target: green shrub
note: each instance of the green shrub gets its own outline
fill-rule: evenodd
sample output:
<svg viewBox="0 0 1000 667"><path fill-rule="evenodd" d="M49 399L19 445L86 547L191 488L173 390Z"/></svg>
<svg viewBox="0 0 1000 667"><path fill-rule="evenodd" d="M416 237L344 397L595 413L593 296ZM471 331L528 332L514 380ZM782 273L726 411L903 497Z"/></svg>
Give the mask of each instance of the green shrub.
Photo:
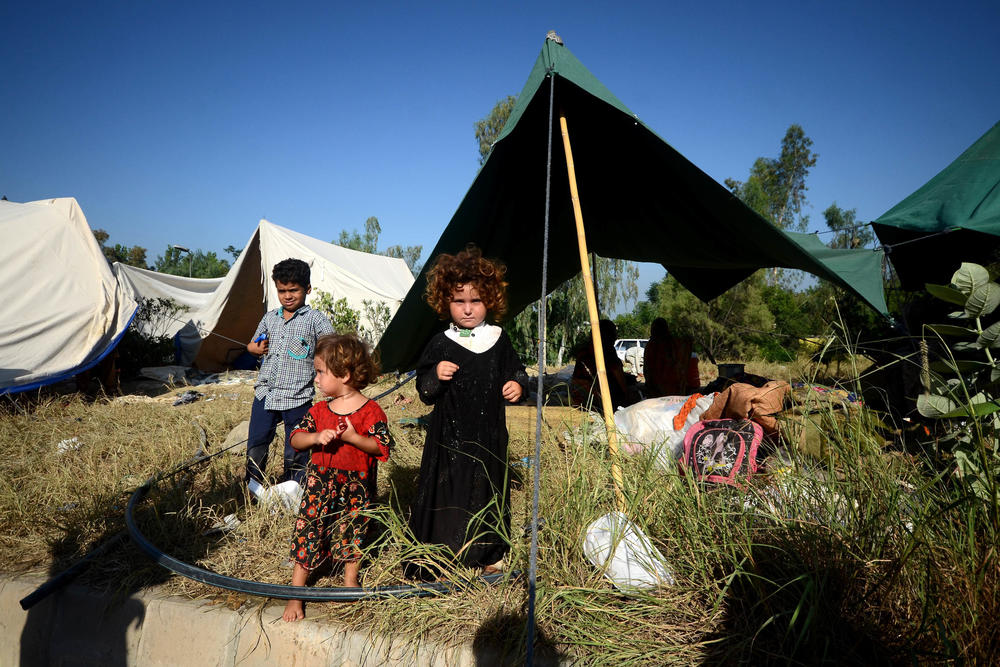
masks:
<svg viewBox="0 0 1000 667"><path fill-rule="evenodd" d="M366 299L362 301L362 312L352 309L348 304L346 298L334 299L331 294L320 290L315 290L311 303L311 307L325 314L330 320L335 332L343 334L355 334L373 347L377 344L391 319L391 314L388 306L384 303Z"/></svg>
<svg viewBox="0 0 1000 667"><path fill-rule="evenodd" d="M166 334L167 329L187 308L168 298L139 298L136 314L116 349L118 355L118 365L123 377L135 377L142 367L169 365L175 363L175 348L173 337Z"/></svg>
<svg viewBox="0 0 1000 667"><path fill-rule="evenodd" d="M998 476L1000 472L1000 454L997 443L1000 430L1000 364L991 351L1000 346L1000 320L984 327L984 323L1000 305L1000 285L990 280L989 272L979 264L963 263L947 286L927 284L930 295L963 308L948 315L954 324L925 325L925 333L935 341L944 344L946 338L959 340L943 347L942 357L929 365L926 380L932 390L918 397L917 407L921 415L941 421L943 434L938 441L949 445L958 474L969 483L977 496L988 500L995 506L998 500Z"/></svg>

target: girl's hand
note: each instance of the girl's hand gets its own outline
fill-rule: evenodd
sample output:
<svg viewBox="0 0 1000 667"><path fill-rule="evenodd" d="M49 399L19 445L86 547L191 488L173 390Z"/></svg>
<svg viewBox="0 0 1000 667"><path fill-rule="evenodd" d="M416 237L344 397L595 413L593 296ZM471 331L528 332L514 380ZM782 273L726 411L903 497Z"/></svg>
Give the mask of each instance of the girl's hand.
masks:
<svg viewBox="0 0 1000 667"><path fill-rule="evenodd" d="M350 420L343 418L342 426L344 427L340 436L344 441L349 443L354 444L359 435Z"/></svg>
<svg viewBox="0 0 1000 667"><path fill-rule="evenodd" d="M325 429L317 433L315 437L316 441L316 445L324 446L328 444L339 437L343 430Z"/></svg>
<svg viewBox="0 0 1000 667"><path fill-rule="evenodd" d="M502 394L505 399L511 403L515 403L519 401L522 395L522 388L520 384L512 380L504 384L502 388Z"/></svg>
<svg viewBox="0 0 1000 667"><path fill-rule="evenodd" d="M443 381L447 381L452 379L455 373L459 368L458 364L448 361L440 361L436 368L436 371L438 379Z"/></svg>

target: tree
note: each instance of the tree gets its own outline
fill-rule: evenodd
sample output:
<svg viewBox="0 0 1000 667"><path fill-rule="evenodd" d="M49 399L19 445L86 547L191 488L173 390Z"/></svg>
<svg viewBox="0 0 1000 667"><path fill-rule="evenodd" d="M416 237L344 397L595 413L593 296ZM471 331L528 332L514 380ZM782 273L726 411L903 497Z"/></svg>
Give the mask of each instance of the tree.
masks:
<svg viewBox="0 0 1000 667"><path fill-rule="evenodd" d="M117 262L134 266L145 269L149 268L147 264L147 251L144 247L138 246L125 246L121 244L117 244L109 247L106 244L110 236L104 229L96 229L92 231L104 256L110 264Z"/></svg>
<svg viewBox="0 0 1000 667"><path fill-rule="evenodd" d="M589 340L590 334L589 314L582 275L578 274L555 289L548 295L546 316L547 338L546 357L558 366L562 366L567 354L573 349ZM631 261L601 258L595 255L597 265L591 268L602 316L613 310L620 304L627 304L635 300L638 294L638 269ZM535 301L518 314L508 325L509 334L516 349L523 359L534 359L537 353L538 330L537 323L539 301Z"/></svg>
<svg viewBox="0 0 1000 667"><path fill-rule="evenodd" d="M478 143L480 157L479 162L480 166L485 164L493 145L503 129L517 100L516 96L508 95L506 98L499 100L488 115L474 124L475 132L475 137Z"/></svg>
<svg viewBox="0 0 1000 667"><path fill-rule="evenodd" d="M672 276L668 275L655 286L658 292L656 305L657 315L665 318L673 335L690 336L695 342L696 348L706 352L711 359L742 358L752 355L771 334L775 324L773 316L764 300L762 274L759 271L725 293L707 303L703 302L686 289Z"/></svg>
<svg viewBox="0 0 1000 667"><path fill-rule="evenodd" d="M868 225L858 225L856 221L856 209L842 210L834 201L823 213L824 219L829 230L835 233L828 245L833 248L858 248L866 246L874 241L874 233Z"/></svg>
<svg viewBox="0 0 1000 667"><path fill-rule="evenodd" d="M419 274L422 264L418 261L422 252L422 245L410 246L394 245L386 248L381 254L390 257L403 259L414 275Z"/></svg>
<svg viewBox="0 0 1000 667"><path fill-rule="evenodd" d="M764 285L761 289L762 297L774 319L774 334L761 341L759 346L765 358L774 361L787 362L795 359L801 346L802 340L824 332L825 326L819 325L809 309L805 307L809 293L795 292L776 285Z"/></svg>
<svg viewBox="0 0 1000 667"><path fill-rule="evenodd" d="M232 245L230 245L224 248L224 252L231 254L233 258L233 262L236 261L243 250L243 248L236 248Z"/></svg>
<svg viewBox="0 0 1000 667"><path fill-rule="evenodd" d="M181 276L188 276L190 271L191 277L200 278L213 278L225 276L230 268L229 262L216 256L216 252L207 252L199 249L190 251L190 256L184 251L168 245L164 254L157 257L154 264L154 270L163 273Z"/></svg>
<svg viewBox="0 0 1000 667"><path fill-rule="evenodd" d="M356 230L341 230L338 238L334 243L339 246L368 253L403 259L412 273L416 276L420 270L419 258L422 252L422 245L411 246L393 245L380 252L376 250L381 230L381 226L376 216L371 216L366 220L364 235Z"/></svg>
<svg viewBox="0 0 1000 667"><path fill-rule="evenodd" d="M832 326L839 330L841 326L845 328L848 336L855 336L862 332L877 337L889 334L888 323L855 294L829 282L821 280L819 285L809 289L803 311L815 322ZM874 242L874 233L868 225L858 225L856 218L856 209L841 209L834 201L823 213L825 223L834 236L828 244L831 248L862 248Z"/></svg>
<svg viewBox="0 0 1000 667"><path fill-rule="evenodd" d="M818 155L811 151L813 141L805 135L803 128L796 124L791 124L782 140L780 157L776 158L759 157L753 164L747 181L741 182L730 178L725 180L725 185L745 203L781 229L805 231L808 225L808 216L801 213L806 201L805 193L808 189L805 182L810 169L815 166Z"/></svg>
<svg viewBox="0 0 1000 667"><path fill-rule="evenodd" d="M788 129L782 141L779 158L758 157L752 166L747 181L742 182L729 178L725 180L726 186L748 206L779 228L805 231L808 226L808 216L802 213L805 203L806 181L809 171L815 164L818 156L811 151L812 140L806 136L801 126L792 123ZM797 283L801 274L795 271L789 278L779 267L771 270L770 283L776 285L784 281L790 286Z"/></svg>
<svg viewBox="0 0 1000 667"><path fill-rule="evenodd" d="M367 253L376 254L376 248L381 229L380 223L376 217L372 216L365 221L365 229L363 237L357 230L348 231L346 230L341 230L338 240L334 243L343 247L356 250Z"/></svg>
<svg viewBox="0 0 1000 667"><path fill-rule="evenodd" d="M645 338L649 337L651 323L657 316L653 305L648 301L639 301L630 313L624 313L617 316L614 320L618 330L619 338Z"/></svg>

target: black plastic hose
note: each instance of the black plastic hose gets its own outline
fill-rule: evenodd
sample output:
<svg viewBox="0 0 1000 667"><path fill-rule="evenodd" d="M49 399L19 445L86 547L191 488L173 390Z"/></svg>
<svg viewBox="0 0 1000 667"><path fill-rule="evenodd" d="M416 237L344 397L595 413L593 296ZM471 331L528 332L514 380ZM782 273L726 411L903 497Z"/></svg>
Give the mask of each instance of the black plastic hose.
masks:
<svg viewBox="0 0 1000 667"><path fill-rule="evenodd" d="M415 585L409 584L368 588L326 587L303 587L265 583L225 576L181 561L160 550L141 533L134 519L134 509L149 493L153 484L147 484L136 490L129 499L125 514L126 527L133 542L152 559L160 565L177 574L208 585L251 595L284 599L296 599L314 601L354 601L363 599L416 597L447 593L469 587L478 582L494 583L508 577L518 576L518 572L492 574L453 582L445 581Z"/></svg>

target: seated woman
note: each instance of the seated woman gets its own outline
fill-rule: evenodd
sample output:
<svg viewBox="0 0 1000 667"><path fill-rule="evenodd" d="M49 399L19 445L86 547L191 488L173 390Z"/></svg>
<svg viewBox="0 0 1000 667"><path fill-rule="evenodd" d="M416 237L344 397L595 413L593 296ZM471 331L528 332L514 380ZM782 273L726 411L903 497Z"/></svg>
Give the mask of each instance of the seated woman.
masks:
<svg viewBox="0 0 1000 667"><path fill-rule="evenodd" d="M646 397L655 397L688 394L698 388L688 386L693 342L689 339L671 337L665 318L656 318L651 325L650 336L644 352L644 369Z"/></svg>
<svg viewBox="0 0 1000 667"><path fill-rule="evenodd" d="M625 372L621 361L614 350L614 343L617 337L617 327L611 320L601 319L599 324L605 367L614 408L628 406L641 399L635 385L635 377ZM578 405L600 411L601 405L600 391L597 380L597 368L595 351L592 340L580 346L576 355L577 359L570 382L570 396L573 405Z"/></svg>

